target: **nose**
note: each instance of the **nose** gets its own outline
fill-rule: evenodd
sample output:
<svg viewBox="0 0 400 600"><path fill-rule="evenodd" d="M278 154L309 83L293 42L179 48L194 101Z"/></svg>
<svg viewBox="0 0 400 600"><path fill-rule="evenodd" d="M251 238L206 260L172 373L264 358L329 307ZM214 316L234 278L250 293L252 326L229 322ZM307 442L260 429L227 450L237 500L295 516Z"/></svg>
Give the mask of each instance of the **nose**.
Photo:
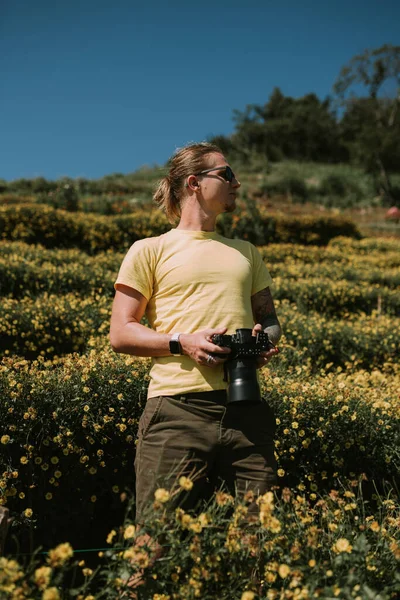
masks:
<svg viewBox="0 0 400 600"><path fill-rule="evenodd" d="M241 185L240 181L235 177L237 176L235 176L232 181L231 183L232 187L236 188L235 189L240 187Z"/></svg>

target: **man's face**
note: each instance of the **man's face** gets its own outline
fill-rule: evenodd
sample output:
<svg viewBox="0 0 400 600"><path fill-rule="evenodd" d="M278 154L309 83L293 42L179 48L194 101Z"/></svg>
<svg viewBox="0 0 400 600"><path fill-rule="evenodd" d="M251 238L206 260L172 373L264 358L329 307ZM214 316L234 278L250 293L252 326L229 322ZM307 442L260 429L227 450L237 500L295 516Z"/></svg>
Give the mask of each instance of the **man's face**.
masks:
<svg viewBox="0 0 400 600"><path fill-rule="evenodd" d="M235 177L230 183L223 178L224 171L223 167L229 165L222 153L212 153L207 158L207 165L204 170L214 167L222 167L222 169L213 170L205 174L197 176L201 189L201 193L204 207L208 212L212 212L216 215L227 212L233 212L236 207L236 198L238 189L241 184Z"/></svg>

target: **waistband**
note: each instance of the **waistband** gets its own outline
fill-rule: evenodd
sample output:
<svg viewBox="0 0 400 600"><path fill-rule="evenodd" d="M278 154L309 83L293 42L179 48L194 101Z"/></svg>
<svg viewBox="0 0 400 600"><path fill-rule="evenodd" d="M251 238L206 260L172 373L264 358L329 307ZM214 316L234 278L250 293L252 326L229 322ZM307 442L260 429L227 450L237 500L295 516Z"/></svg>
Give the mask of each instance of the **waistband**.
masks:
<svg viewBox="0 0 400 600"><path fill-rule="evenodd" d="M172 396L168 396L176 400L184 402L185 400L192 399L196 399L205 400L213 402L225 404L227 399L227 392L225 388L220 390L215 390L200 392L191 392L179 394Z"/></svg>

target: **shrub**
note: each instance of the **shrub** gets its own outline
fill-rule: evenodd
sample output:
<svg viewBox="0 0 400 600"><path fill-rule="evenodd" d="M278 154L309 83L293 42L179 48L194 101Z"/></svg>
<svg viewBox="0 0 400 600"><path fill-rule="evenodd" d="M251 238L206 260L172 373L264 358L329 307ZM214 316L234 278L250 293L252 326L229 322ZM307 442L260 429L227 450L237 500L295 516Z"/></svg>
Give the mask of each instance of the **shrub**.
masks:
<svg viewBox="0 0 400 600"><path fill-rule="evenodd" d="M308 198L309 192L304 179L296 175L291 174L289 175L285 175L278 179L265 182L260 188L261 193L268 196L274 196L279 195L292 197L296 200L303 202Z"/></svg>
<svg viewBox="0 0 400 600"><path fill-rule="evenodd" d="M90 214L76 213L72 214L66 211L54 209L43 205L22 205L13 207L0 207L0 234L2 239L16 240L39 244L49 248L60 247L64 248L77 247L89 253L94 254L112 248L121 251L126 250L135 241L146 237L157 236L169 230L171 226L167 222L165 216L159 211L150 212L142 211L133 214L110 217ZM277 242L286 242L325 245L335 236L348 236L359 239L361 235L353 222L342 218L326 217L290 217L272 216L265 211L260 210L256 220L252 211L244 210L237 214L224 216L217 224L217 231L228 237L239 237L258 244Z"/></svg>
<svg viewBox="0 0 400 600"><path fill-rule="evenodd" d="M52 190L38 196L38 202L43 202L57 209L62 209L71 212L75 212L79 210L80 206L78 193L73 182L69 181L70 182L62 182L59 186Z"/></svg>
<svg viewBox="0 0 400 600"><path fill-rule="evenodd" d="M107 536L110 549L100 553L95 570L77 556L73 559L73 550L68 542L53 548L43 560L36 556L25 566L10 558L0 558L3 576L0 581L1 598L12 600L17 596L22 600L60 599L59 589L78 599L116 600L123 597L131 597L137 592L139 597L155 600L190 600L200 597L206 600L242 600L319 597L324 598L367 598L394 599L400 591L400 581L397 568L399 555L398 503L392 498L381 499L376 515L364 511L363 498L354 487L334 489L330 494L313 499L307 495L295 493L286 488L280 493L268 493L259 497L260 517L250 524L247 515L250 495L241 504L220 491L202 513L193 515L174 508L171 502L156 502L146 524L147 543L128 518ZM143 584L134 590L128 585L139 576ZM174 490L161 490L165 497Z"/></svg>
<svg viewBox="0 0 400 600"><path fill-rule="evenodd" d="M296 243L306 245L327 245L331 239L337 236L348 236L355 239L361 239L361 235L354 223L345 218L323 217L318 218L312 217L303 217L300 219L297 217L281 217L276 223L275 239L270 241L277 241L287 243Z"/></svg>
<svg viewBox="0 0 400 600"><path fill-rule="evenodd" d="M337 207L348 208L358 205L363 198L363 191L354 180L349 179L346 175L341 175L334 173L328 173L322 180L316 192L319 197L322 197L323 204L329 207Z"/></svg>
<svg viewBox="0 0 400 600"><path fill-rule="evenodd" d="M72 356L52 363L42 360L32 363L16 357L3 359L0 368L1 427L0 454L0 483L3 499L15 518L13 530L23 532L28 528L35 547L41 544L46 547L67 540L79 547L95 547L88 544L102 544L108 528L121 521L125 509L120 500L120 493L133 488L133 465L136 431L147 393L149 360L114 355L109 349L95 348L86 356ZM332 489L338 475L343 479L356 479L362 475L379 487L398 478L398 461L400 407L396 393L399 383L398 375L382 371L350 373L339 372L312 377L304 362L296 367L277 363L262 372L263 391L277 418L276 447L280 484L296 486L314 493ZM34 519L26 519L26 508L33 510ZM30 544L29 537L19 536L20 543Z"/></svg>
<svg viewBox="0 0 400 600"><path fill-rule="evenodd" d="M27 297L17 300L9 298L3 299L1 303L0 326L0 349L4 352L18 354L30 359L35 358L40 355L50 357L75 352L84 352L92 336L108 332L111 309L111 303L110 299L99 294L83 298L74 294L67 294L63 296L44 294L34 299Z"/></svg>

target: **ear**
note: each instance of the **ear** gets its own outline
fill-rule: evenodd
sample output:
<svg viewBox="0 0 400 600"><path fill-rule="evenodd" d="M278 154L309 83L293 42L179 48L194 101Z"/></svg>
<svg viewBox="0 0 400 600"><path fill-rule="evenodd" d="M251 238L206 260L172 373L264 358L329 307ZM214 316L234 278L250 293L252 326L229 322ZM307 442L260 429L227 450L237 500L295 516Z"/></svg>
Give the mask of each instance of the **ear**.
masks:
<svg viewBox="0 0 400 600"><path fill-rule="evenodd" d="M197 178L195 175L190 175L187 179L185 186L186 187L193 191L198 191L200 186Z"/></svg>

